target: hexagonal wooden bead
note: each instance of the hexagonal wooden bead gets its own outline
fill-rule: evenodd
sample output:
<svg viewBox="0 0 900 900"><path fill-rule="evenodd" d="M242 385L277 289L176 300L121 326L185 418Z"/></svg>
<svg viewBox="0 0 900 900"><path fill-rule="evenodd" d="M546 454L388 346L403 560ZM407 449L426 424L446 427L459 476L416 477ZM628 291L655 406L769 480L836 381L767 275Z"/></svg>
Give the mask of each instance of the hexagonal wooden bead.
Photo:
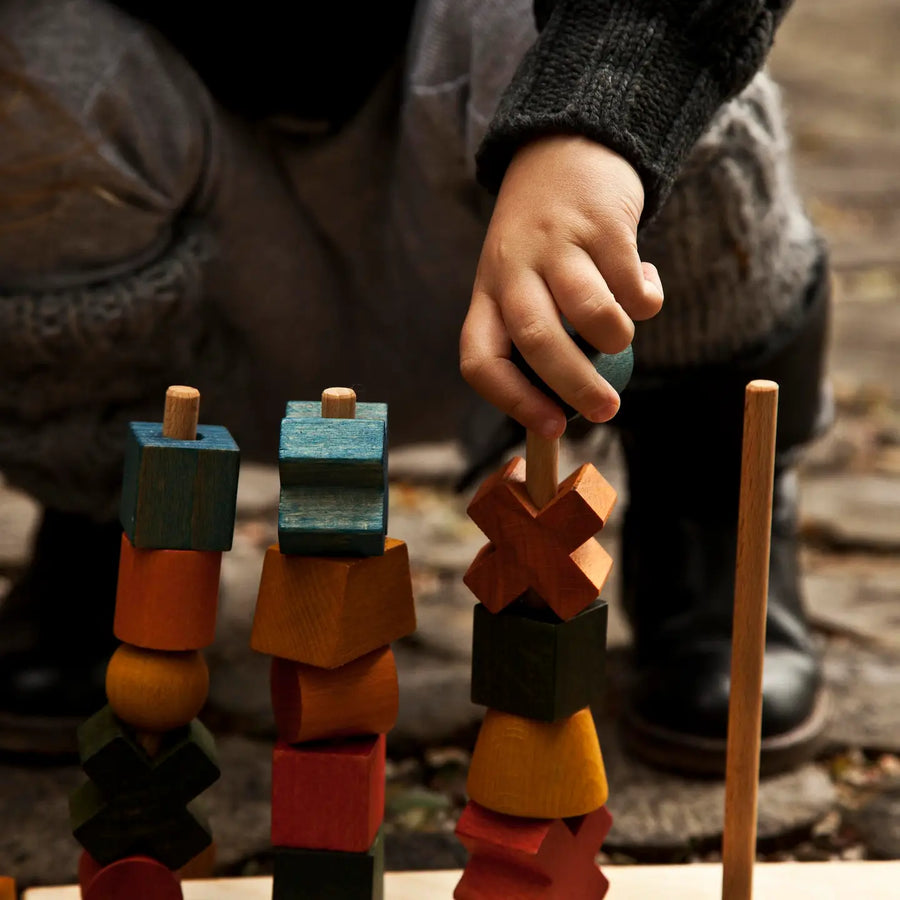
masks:
<svg viewBox="0 0 900 900"><path fill-rule="evenodd" d="M259 652L310 665L331 669L345 664L414 631L416 625L407 547L402 541L387 538L382 556L350 558L310 557L284 555L274 545L266 552L251 638L251 647Z"/></svg>
<svg viewBox="0 0 900 900"><path fill-rule="evenodd" d="M375 556L383 552L387 526L387 407L385 403L357 403L355 418L322 418L320 402L290 402L282 422L279 452L281 487L278 524L279 544L283 553L300 555Z"/></svg>
<svg viewBox="0 0 900 900"><path fill-rule="evenodd" d="M551 723L540 722L489 709L485 715L471 760L467 784L469 797L482 806L505 815L552 819L583 815L604 805L608 796L607 780L597 736L590 710L586 709L569 718Z"/></svg>
<svg viewBox="0 0 900 900"><path fill-rule="evenodd" d="M170 651L199 650L213 643L215 634L222 553L217 551L165 550L140 550L132 545L127 535L123 534L120 559L114 626L115 635L121 641L147 649Z"/></svg>
<svg viewBox="0 0 900 900"><path fill-rule="evenodd" d="M474 612L471 702L507 713L547 722L551 722L571 716L583 708L596 704L601 700L604 680L608 607L605 601L598 601L568 621L562 621L549 610L514 604L494 615L481 604L475 605Z"/></svg>
<svg viewBox="0 0 900 900"><path fill-rule="evenodd" d="M131 422L127 434L120 513L123 527L133 546L143 549L163 549L223 551L231 549L234 526L240 450L226 428L212 425L199 425L196 440L179 440L162 437L162 423Z"/></svg>
<svg viewBox="0 0 900 900"><path fill-rule="evenodd" d="M561 484L557 495L540 510L532 503L525 482L525 460L517 457L484 482L468 507L469 515L492 542L478 554L464 577L464 582L490 611L498 612L531 588L563 619L570 619L597 598L611 570L612 559L593 537L607 520L616 500L615 491L592 465L582 466Z"/></svg>
<svg viewBox="0 0 900 900"><path fill-rule="evenodd" d="M390 647L384 647L334 669L325 669L278 658L273 658L271 673L271 697L276 726L281 739L290 744L361 734L384 734L393 727L398 713L399 695L396 665Z"/></svg>

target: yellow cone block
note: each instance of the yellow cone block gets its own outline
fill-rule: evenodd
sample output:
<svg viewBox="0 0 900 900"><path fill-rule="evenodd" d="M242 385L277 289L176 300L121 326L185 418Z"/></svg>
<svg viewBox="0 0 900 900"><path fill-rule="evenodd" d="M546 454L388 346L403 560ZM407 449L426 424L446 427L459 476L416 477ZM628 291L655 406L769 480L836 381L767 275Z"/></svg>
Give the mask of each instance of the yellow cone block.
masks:
<svg viewBox="0 0 900 900"><path fill-rule="evenodd" d="M604 805L608 796L607 780L598 739L590 710L586 708L568 718L550 724L488 709L475 746L468 776L467 789L470 799L491 810L508 815L532 818L564 818L587 814Z"/></svg>

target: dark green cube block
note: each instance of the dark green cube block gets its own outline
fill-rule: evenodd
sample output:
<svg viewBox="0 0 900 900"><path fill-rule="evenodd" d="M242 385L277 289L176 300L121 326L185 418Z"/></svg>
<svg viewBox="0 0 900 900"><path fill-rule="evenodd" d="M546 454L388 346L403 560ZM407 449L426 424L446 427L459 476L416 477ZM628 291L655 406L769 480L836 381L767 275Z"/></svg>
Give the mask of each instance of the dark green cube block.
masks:
<svg viewBox="0 0 900 900"><path fill-rule="evenodd" d="M383 554L387 523L387 406L382 403L357 403L357 417L353 419L321 418L319 402L291 402L282 423L279 456L281 487L279 510L279 546L282 553L315 556L374 556Z"/></svg>
<svg viewBox="0 0 900 900"><path fill-rule="evenodd" d="M588 706L596 706L603 696L608 610L606 602L599 600L568 621L562 621L549 610L535 610L516 602L497 614L492 614L480 603L474 610L472 679L471 698L474 703L519 716L549 722L565 718Z"/></svg>
<svg viewBox="0 0 900 900"><path fill-rule="evenodd" d="M232 544L239 470L239 449L227 429L220 426L199 425L197 440L178 440L162 437L162 423L131 422L127 435L120 514L123 527L133 545L138 548L219 551L229 550Z"/></svg>
<svg viewBox="0 0 900 900"><path fill-rule="evenodd" d="M371 848L365 853L299 849L274 847L274 876L272 900L383 900L384 864L383 835L379 832Z"/></svg>

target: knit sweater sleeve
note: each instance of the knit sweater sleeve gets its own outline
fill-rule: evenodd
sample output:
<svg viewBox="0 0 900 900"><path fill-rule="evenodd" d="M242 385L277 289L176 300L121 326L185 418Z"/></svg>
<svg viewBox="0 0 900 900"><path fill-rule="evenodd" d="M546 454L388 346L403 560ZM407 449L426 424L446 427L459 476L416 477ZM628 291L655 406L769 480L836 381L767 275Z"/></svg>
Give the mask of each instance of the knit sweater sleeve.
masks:
<svg viewBox="0 0 900 900"><path fill-rule="evenodd" d="M582 134L622 154L637 169L645 188L644 220L652 218L663 202L684 159L721 104L743 89L762 65L774 39L775 30L793 0L535 0L535 14L540 34L504 95L477 156L478 178L485 187L496 193L513 154L523 144L546 133Z"/></svg>

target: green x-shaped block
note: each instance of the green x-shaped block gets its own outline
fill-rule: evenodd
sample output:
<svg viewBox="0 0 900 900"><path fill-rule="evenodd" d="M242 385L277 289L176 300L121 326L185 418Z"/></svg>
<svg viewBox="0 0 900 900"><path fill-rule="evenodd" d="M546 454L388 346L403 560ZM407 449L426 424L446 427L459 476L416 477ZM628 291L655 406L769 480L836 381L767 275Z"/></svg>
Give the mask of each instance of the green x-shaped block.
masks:
<svg viewBox="0 0 900 900"><path fill-rule="evenodd" d="M167 734L159 753L151 759L129 734L108 705L82 725L78 735L82 766L89 779L70 795L70 818L74 837L101 866L131 855L149 856L173 870L178 869L208 846L212 839L208 824L190 801L216 781L220 775L212 736L199 721Z"/></svg>

